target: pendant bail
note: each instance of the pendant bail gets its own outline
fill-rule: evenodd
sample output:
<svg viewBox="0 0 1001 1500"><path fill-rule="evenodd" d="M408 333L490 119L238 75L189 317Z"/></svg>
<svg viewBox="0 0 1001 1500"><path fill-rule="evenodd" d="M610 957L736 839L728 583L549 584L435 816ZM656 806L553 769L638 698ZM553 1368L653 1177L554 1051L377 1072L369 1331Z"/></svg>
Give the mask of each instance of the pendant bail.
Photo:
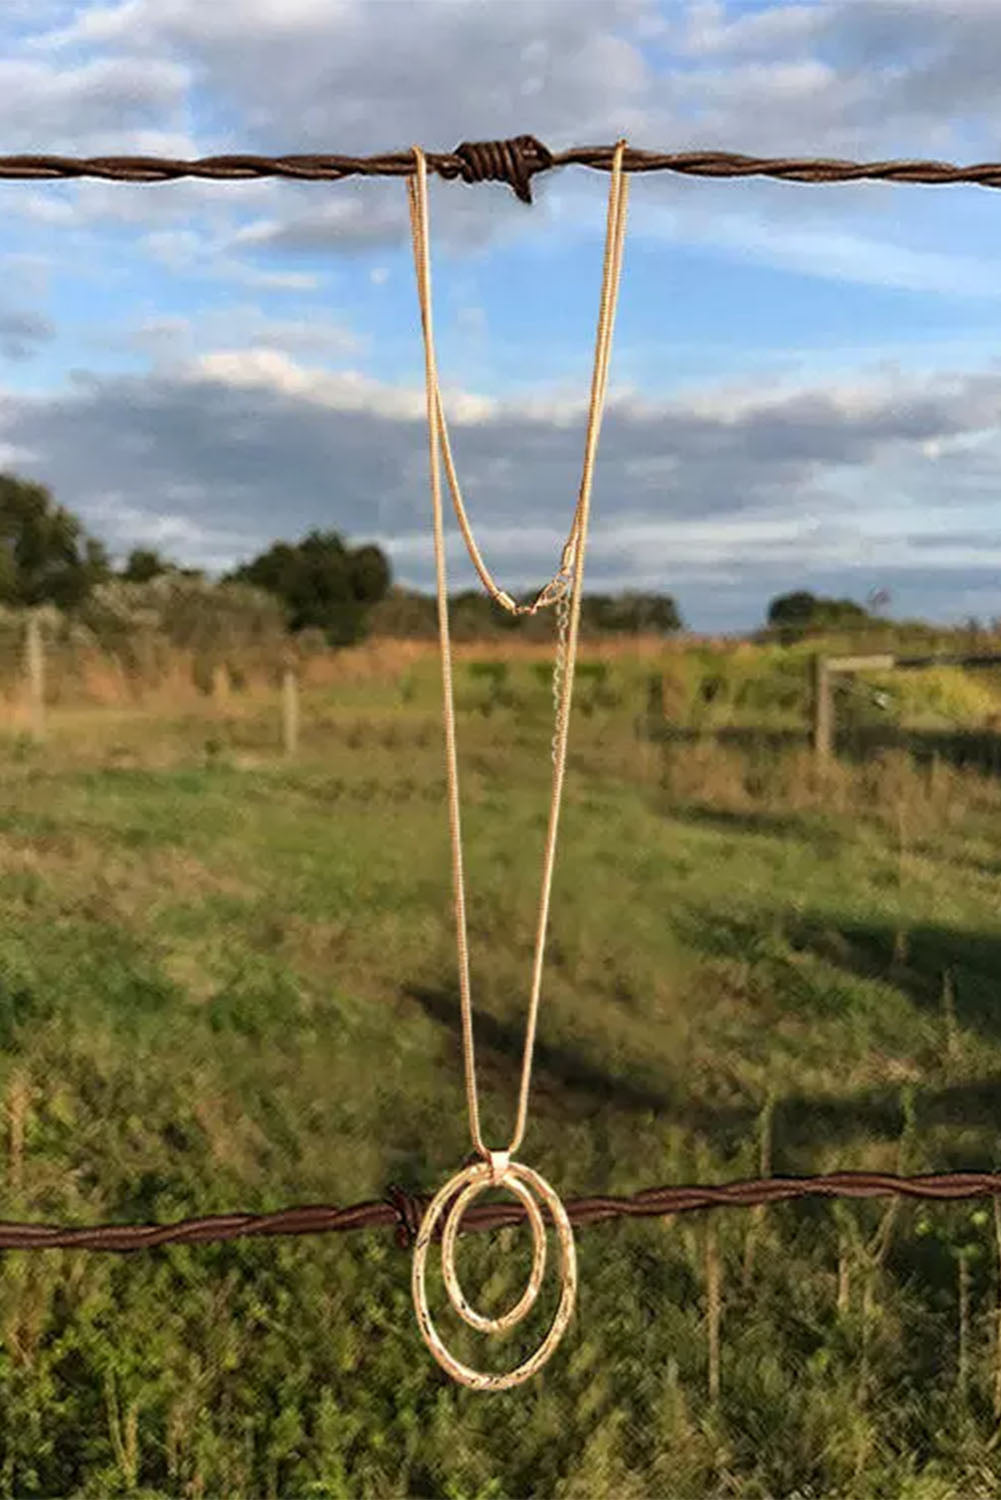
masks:
<svg viewBox="0 0 1001 1500"><path fill-rule="evenodd" d="M486 1154L486 1161L490 1171L490 1184L494 1187L502 1186L510 1165L510 1150L495 1150L487 1149Z"/></svg>

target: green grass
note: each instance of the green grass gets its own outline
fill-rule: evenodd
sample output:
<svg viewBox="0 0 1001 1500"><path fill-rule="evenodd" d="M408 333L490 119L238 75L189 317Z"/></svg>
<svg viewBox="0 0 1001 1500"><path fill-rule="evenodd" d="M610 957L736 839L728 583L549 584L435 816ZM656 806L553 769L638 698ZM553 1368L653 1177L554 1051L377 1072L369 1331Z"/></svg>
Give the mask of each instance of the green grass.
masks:
<svg viewBox="0 0 1001 1500"><path fill-rule="evenodd" d="M0 1494L19 1495L556 1497L947 1499L997 1493L998 1258L991 1207L821 1203L600 1226L579 1233L579 1309L556 1355L535 1382L492 1398L454 1387L423 1347L410 1304L409 1259L385 1233L249 1242L114 1257L66 1252L4 1254L0 1282ZM306 704L302 760L283 767L264 711L157 721L120 712L57 718L47 747L11 744L0 767L0 1047L2 1216L88 1223L382 1196L390 1182L429 1192L468 1154L440 742L431 674L407 694L371 686ZM976 775L893 757L836 768L820 782L799 752L636 741L630 708L610 699L575 719L527 1138L520 1153L565 1195L631 1191L657 1183L868 1166L915 1171L996 1164L1001 1070L1001 787ZM474 677L460 721L472 972L485 1135L500 1143L510 1132L518 1082L547 793L547 692L526 667L514 706L490 707ZM462 1279L481 1305L506 1306L529 1266L525 1232L463 1242ZM537 1339L556 1297L498 1348L464 1337L444 1311L436 1272L432 1282L440 1322L461 1357L508 1366ZM707 1264L721 1263L720 1394L710 1400Z"/></svg>

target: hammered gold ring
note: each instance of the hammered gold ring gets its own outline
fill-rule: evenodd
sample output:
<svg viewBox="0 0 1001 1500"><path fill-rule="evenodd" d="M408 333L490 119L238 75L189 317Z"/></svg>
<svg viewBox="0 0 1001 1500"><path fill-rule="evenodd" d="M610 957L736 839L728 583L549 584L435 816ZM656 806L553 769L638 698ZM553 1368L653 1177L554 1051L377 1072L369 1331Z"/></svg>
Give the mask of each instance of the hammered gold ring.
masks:
<svg viewBox="0 0 1001 1500"><path fill-rule="evenodd" d="M572 1227L564 1207L556 1192L537 1172L522 1164L504 1160L499 1167L496 1162L477 1162L459 1172L441 1188L429 1206L418 1232L414 1252L412 1287L416 1313L421 1332L434 1358L453 1378L478 1390L503 1390L521 1383L537 1372L553 1353L570 1319L576 1295L577 1269ZM533 1232L533 1265L524 1295L508 1312L494 1319L484 1317L469 1306L459 1284L454 1261L456 1239L467 1204L490 1186L505 1186L524 1204ZM442 1272L453 1308L472 1326L484 1332L498 1332L517 1325L532 1307L540 1289L546 1258L545 1228L536 1196L546 1204L552 1217L560 1244L561 1297L549 1331L534 1353L511 1372L491 1374L474 1370L449 1353L432 1321L427 1303L425 1277L427 1252L440 1216L452 1199L442 1233Z"/></svg>

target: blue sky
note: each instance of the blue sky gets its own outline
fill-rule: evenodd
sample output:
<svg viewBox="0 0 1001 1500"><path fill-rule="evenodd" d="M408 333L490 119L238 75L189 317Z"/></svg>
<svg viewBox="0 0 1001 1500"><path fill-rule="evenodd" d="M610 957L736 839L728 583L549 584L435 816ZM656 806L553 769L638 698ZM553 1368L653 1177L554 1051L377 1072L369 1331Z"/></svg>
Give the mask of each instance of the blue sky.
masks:
<svg viewBox="0 0 1001 1500"><path fill-rule="evenodd" d="M948 620L1001 616L1001 255L1001 193L984 189L719 183L654 174L633 177L620 306L595 492L587 586L673 591L695 630L754 627L773 593L794 585L854 595L888 588L893 612ZM627 139L650 150L710 146L757 153L986 160L1001 155L1001 99L995 87L997 0L833 0L829 3L657 3L653 0L250 0L231 7L177 0L8 0L0 15L0 151L197 155L234 150L363 152L534 133L553 147ZM0 184L0 462L43 481L119 554L152 543L182 561L218 569L317 524L386 546L400 581L430 587L432 569L421 341L403 180L327 184ZM531 209L502 187L431 182L433 283L440 372L464 494L494 573L512 590L536 586L553 572L579 482L600 279L608 177L571 167L538 180ZM455 537L449 551L453 587L474 581Z"/></svg>

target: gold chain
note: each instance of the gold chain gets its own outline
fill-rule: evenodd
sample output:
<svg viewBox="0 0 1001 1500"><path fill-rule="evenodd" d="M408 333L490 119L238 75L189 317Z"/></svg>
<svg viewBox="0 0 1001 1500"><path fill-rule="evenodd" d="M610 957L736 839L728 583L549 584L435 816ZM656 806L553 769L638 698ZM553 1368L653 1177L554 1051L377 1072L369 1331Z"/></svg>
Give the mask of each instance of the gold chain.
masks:
<svg viewBox="0 0 1001 1500"><path fill-rule="evenodd" d="M567 651L567 640L570 610L569 591L564 591L557 600L555 610L557 635L553 671L554 731L551 744L551 753L554 766L557 760L560 735L562 730L561 699L562 679L566 669Z"/></svg>
<svg viewBox="0 0 1001 1500"><path fill-rule="evenodd" d="M555 672L556 725L553 746L554 770L535 943L530 996L516 1122L507 1152L512 1155L524 1139L551 889L566 761L569 722L580 621L581 593L595 456L604 404L623 249L628 178L621 169L626 140L617 143L610 188L602 287L582 476L574 521L563 554L560 571L541 593L535 604L559 603L561 630ZM416 172L407 181L415 265L425 347L426 387L447 777L460 995L468 1111L474 1149L488 1161L492 1156L481 1135L475 1069L456 740L439 457L441 445L460 524L481 577L496 598L500 593L482 562L466 518L452 464L439 389L432 324L427 173L424 152L414 146Z"/></svg>
<svg viewBox="0 0 1001 1500"><path fill-rule="evenodd" d="M459 802L459 790L438 445L443 445L457 514L473 560L494 597L501 597L478 553L454 477L437 377L432 328L426 161L415 146L416 178L407 178L412 232L426 356L426 383L450 829L467 1099L473 1144L485 1161L466 1167L443 1185L428 1208L416 1238L412 1271L412 1293L421 1334L438 1363L458 1381L482 1392L508 1389L530 1378L550 1357L573 1314L578 1272L572 1230L565 1208L551 1186L528 1166L510 1159L524 1136L558 823L566 761L569 719L580 622L581 591L595 453L605 393L622 254L627 180L622 171L624 140L616 148L609 201L604 271L583 474L574 521L558 572L527 612L555 602L559 635L554 665L555 731L553 741L553 780L517 1119L512 1139L506 1150L488 1150L481 1136L475 1070ZM533 1268L523 1298L502 1317L485 1317L473 1311L463 1294L454 1265L456 1238L466 1204L489 1187L507 1187L523 1202L533 1229ZM484 1332L498 1332L519 1322L535 1302L546 1259L543 1223L533 1194L548 1205L560 1246L561 1296L548 1333L530 1357L505 1374L482 1373L463 1363L449 1351L432 1321L425 1283L426 1256L438 1221L445 1212L442 1236L442 1269L451 1305L468 1324ZM505 606L520 612L508 595Z"/></svg>
<svg viewBox="0 0 1001 1500"><path fill-rule="evenodd" d="M449 440L440 390L435 375L435 400L446 474L459 527L474 566L489 595L508 612L517 615L533 615L541 609L552 605L565 596L570 585L580 531L581 509L579 500L567 538L562 550L559 569L553 577L537 594L530 604L518 604L508 592L499 588L483 559L474 537L462 497Z"/></svg>

